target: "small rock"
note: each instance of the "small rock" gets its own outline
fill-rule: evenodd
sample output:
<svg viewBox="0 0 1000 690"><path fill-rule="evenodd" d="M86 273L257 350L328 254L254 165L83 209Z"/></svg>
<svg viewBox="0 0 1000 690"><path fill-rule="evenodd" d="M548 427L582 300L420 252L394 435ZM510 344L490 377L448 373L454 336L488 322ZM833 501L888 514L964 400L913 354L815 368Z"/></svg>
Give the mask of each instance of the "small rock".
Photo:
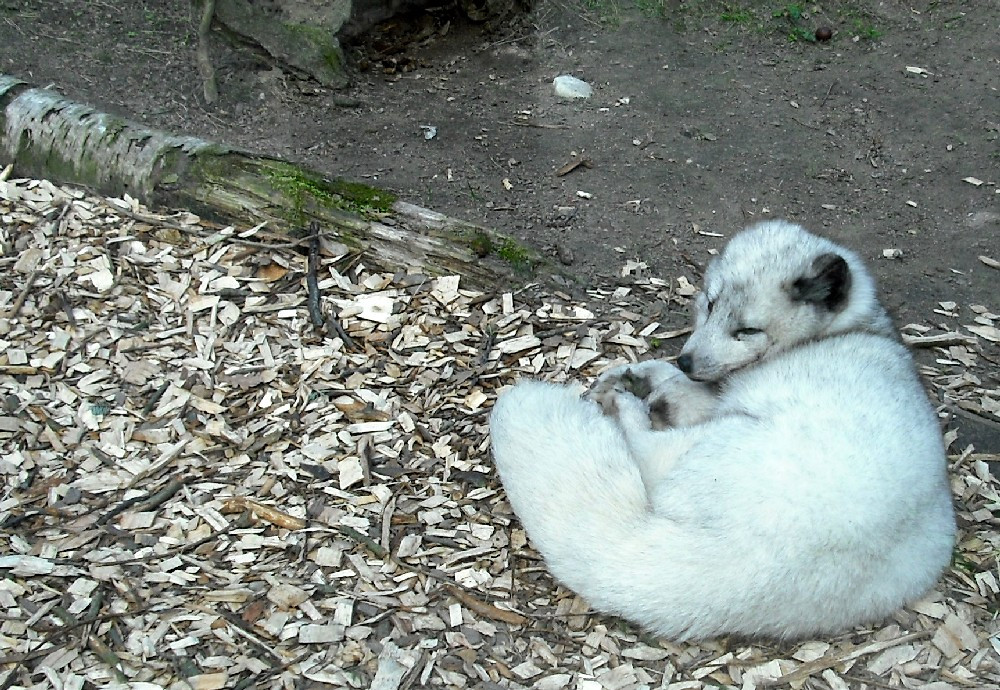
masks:
<svg viewBox="0 0 1000 690"><path fill-rule="evenodd" d="M978 211L970 214L964 223L969 227L976 229L982 229L992 225L1000 225L1000 213L988 211Z"/></svg>
<svg viewBox="0 0 1000 690"><path fill-rule="evenodd" d="M557 77L553 81L556 95L561 97L570 99L581 98L589 98L592 94L592 87L586 82L570 75L562 75Z"/></svg>
<svg viewBox="0 0 1000 690"><path fill-rule="evenodd" d="M561 263L568 266L574 264L574 255L571 249L563 244L556 245L558 259Z"/></svg>

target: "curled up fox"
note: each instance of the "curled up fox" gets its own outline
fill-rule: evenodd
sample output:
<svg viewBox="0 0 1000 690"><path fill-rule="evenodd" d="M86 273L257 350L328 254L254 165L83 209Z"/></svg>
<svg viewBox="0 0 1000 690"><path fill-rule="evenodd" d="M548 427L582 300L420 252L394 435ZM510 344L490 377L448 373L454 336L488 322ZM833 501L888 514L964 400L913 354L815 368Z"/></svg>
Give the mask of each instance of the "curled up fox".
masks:
<svg viewBox="0 0 1000 690"><path fill-rule="evenodd" d="M695 327L675 365L655 360L611 369L584 395L569 386L524 381L502 394L491 416L492 452L510 503L554 576L602 611L617 614L672 639L705 638L725 634L789 638L835 632L861 623L878 621L931 588L952 556L955 525L941 432L911 357L877 299L872 277L856 254L787 222L765 222L737 234L706 271L703 290L695 300Z"/></svg>

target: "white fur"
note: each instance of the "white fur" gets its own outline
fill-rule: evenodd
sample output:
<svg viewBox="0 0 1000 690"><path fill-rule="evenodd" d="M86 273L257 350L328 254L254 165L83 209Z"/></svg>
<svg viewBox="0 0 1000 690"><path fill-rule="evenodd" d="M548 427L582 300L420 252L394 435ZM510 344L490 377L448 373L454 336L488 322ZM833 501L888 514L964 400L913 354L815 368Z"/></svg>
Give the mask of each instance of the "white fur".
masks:
<svg viewBox="0 0 1000 690"><path fill-rule="evenodd" d="M677 639L702 638L731 633L786 638L838 631L859 623L878 620L930 588L950 559L954 537L954 521L940 431L907 349L872 326L871 314L881 314L863 266L852 260L851 272L863 289L852 294L845 314L859 314L854 331L843 318L835 334L822 333L731 371L723 382L715 410L702 423L651 431L644 402L626 392L618 392L619 422L566 386L523 382L502 395L491 416L494 459L512 506L555 577L588 599L596 609L625 616L658 634ZM667 389L677 370L660 361L642 366ZM736 237L713 270L725 274L727 261L743 262ZM798 270L768 265L757 267L779 284ZM804 263L817 248L809 241L797 249ZM796 232L813 239L798 227L783 225L775 232ZM762 294L773 300L769 282L761 279Z"/></svg>

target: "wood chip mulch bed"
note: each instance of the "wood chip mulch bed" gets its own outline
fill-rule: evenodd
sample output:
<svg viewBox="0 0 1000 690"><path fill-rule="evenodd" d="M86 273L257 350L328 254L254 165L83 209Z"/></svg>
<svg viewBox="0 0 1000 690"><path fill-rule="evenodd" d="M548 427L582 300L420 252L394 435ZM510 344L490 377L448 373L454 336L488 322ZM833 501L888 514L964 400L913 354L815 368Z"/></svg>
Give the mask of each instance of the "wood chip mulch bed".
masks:
<svg viewBox="0 0 1000 690"><path fill-rule="evenodd" d="M650 310L679 313L698 278L650 279L639 262L627 262L620 285L593 291L586 303L536 287L498 295L466 290L458 279L384 274L353 261L335 242L274 236L262 228L220 228L184 212L158 216L131 200L103 199L41 181L0 177L0 477L0 688L523 688L592 690L738 688L997 688L1000 684L998 461L948 433L960 535L953 566L931 594L879 625L827 639L785 644L729 639L682 645L654 639L624 621L592 613L585 602L554 584L509 508L490 462L486 421L497 391L522 377L587 381L613 362L641 358L687 332L649 319ZM998 305L944 304L922 324L906 327L943 418L1000 426Z"/></svg>

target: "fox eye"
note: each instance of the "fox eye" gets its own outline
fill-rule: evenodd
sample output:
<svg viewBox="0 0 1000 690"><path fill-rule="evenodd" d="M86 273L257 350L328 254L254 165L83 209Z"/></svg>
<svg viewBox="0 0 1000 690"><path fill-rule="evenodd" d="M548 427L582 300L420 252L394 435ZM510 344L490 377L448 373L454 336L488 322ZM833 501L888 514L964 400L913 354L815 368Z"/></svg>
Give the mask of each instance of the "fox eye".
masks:
<svg viewBox="0 0 1000 690"><path fill-rule="evenodd" d="M733 336L740 339L757 335L763 333L763 330L756 328L749 327L745 327L736 330L733 332Z"/></svg>
<svg viewBox="0 0 1000 690"><path fill-rule="evenodd" d="M715 305L715 301L707 298L706 303L706 313L711 313Z"/></svg>

